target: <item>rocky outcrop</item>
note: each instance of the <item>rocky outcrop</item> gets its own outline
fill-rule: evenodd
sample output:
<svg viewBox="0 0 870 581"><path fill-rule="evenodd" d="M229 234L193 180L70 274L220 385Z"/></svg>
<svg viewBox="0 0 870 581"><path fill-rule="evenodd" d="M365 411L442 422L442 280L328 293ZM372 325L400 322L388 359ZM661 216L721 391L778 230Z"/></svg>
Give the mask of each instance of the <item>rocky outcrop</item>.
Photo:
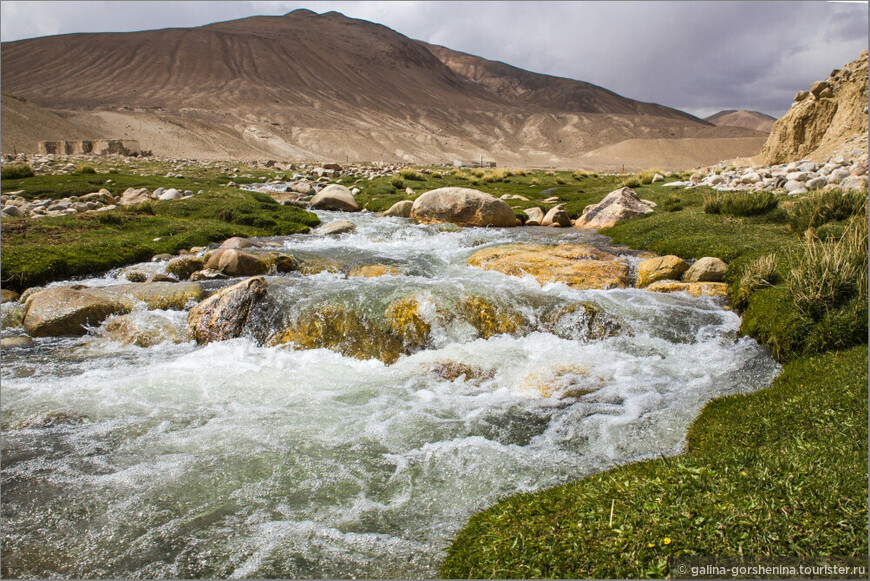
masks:
<svg viewBox="0 0 870 581"><path fill-rule="evenodd" d="M350 190L344 186L337 184L331 184L323 189L310 200L309 207L313 209L352 212L359 212L360 208L356 200Z"/></svg>
<svg viewBox="0 0 870 581"><path fill-rule="evenodd" d="M653 212L652 208L647 204L641 201L634 190L624 187L610 193L600 202L586 208L582 216L574 222L575 227L582 228L592 228L597 229L611 227L623 219L639 217Z"/></svg>
<svg viewBox="0 0 870 581"><path fill-rule="evenodd" d="M482 249L469 256L468 264L478 268L497 271L512 276L532 276L541 284L553 282L563 283L575 289L588 289L623 288L627 286L628 276L628 266L625 260L587 245L571 245L553 246L513 244Z"/></svg>
<svg viewBox="0 0 870 581"><path fill-rule="evenodd" d="M111 315L125 313L130 309L122 301L85 287L70 286L46 289L33 294L28 298L23 322L26 333L34 337L57 336L81 336L87 333L86 326L98 326Z"/></svg>
<svg viewBox="0 0 870 581"><path fill-rule="evenodd" d="M776 164L803 159L822 161L830 157L857 149L862 151L866 160L867 152L868 114L868 52L864 49L858 59L835 71L824 81L814 83L809 92L803 91L797 94L790 110L775 123L760 155L763 164Z"/></svg>
<svg viewBox="0 0 870 581"><path fill-rule="evenodd" d="M259 304L267 297L267 282L261 277L254 277L226 288L196 305L188 315L188 328L190 336L200 344L229 339L241 336L250 317Z"/></svg>
<svg viewBox="0 0 870 581"><path fill-rule="evenodd" d="M511 207L507 203L481 191L467 188L445 187L427 192L418 197L412 206L410 218L421 223L452 223L461 226L473 226L484 227L489 226L502 227L515 226L519 223Z"/></svg>
<svg viewBox="0 0 870 581"><path fill-rule="evenodd" d="M677 256L671 255L647 259L643 261L638 265L637 279L637 286L641 288L660 280L679 280L682 276L689 268L689 263Z"/></svg>

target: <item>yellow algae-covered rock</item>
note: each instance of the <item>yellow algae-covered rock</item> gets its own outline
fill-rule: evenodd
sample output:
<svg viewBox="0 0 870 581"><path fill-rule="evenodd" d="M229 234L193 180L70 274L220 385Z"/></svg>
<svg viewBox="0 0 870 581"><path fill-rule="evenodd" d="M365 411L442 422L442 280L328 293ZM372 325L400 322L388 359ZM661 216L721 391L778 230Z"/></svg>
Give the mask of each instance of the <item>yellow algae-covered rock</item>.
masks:
<svg viewBox="0 0 870 581"><path fill-rule="evenodd" d="M518 244L512 244L482 249L472 254L466 263L477 268L496 271L513 276L521 276L532 275L541 285L552 282L563 283L575 289L588 289L623 288L627 286L628 276L628 266L626 261L614 255L597 249L589 245L569 245L553 246Z"/></svg>
<svg viewBox="0 0 870 581"><path fill-rule="evenodd" d="M644 289L654 292L685 292L693 296L716 296L727 297L727 284L719 282L683 282L672 280L663 280L652 283Z"/></svg>
<svg viewBox="0 0 870 581"><path fill-rule="evenodd" d="M508 308L491 302L485 298L473 295L469 295L463 298L457 306L457 314L464 319L478 331L479 337L486 339L494 335L503 334L517 334L527 330L528 322L520 313Z"/></svg>
<svg viewBox="0 0 870 581"><path fill-rule="evenodd" d="M137 306L140 301L144 302L148 309L177 310L184 310L189 301L201 301L205 293L201 285L195 282L147 282L143 283L134 283L95 288L90 292L97 292L120 301L131 309Z"/></svg>
<svg viewBox="0 0 870 581"><path fill-rule="evenodd" d="M322 272L337 273L341 272L345 264L340 261L335 259L323 257L314 257L316 258L305 259L300 262L299 267L299 271L305 275L314 275Z"/></svg>
<svg viewBox="0 0 870 581"><path fill-rule="evenodd" d="M673 255L647 259L638 264L637 286L641 288L660 280L679 280L681 277L689 268L688 262L677 256Z"/></svg>
<svg viewBox="0 0 870 581"><path fill-rule="evenodd" d="M362 360L376 358L388 364L394 363L402 353L402 345L394 336L365 317L337 305L327 305L306 311L289 327L273 335L267 342L267 346L275 346L289 344L299 349L310 349L325 348Z"/></svg>
<svg viewBox="0 0 870 581"><path fill-rule="evenodd" d="M393 266L374 264L368 264L366 265L358 265L351 268L347 275L349 277L359 277L374 278L389 275L396 276L404 274L401 270Z"/></svg>
<svg viewBox="0 0 870 581"><path fill-rule="evenodd" d="M431 326L421 315L421 299L416 295L412 295L395 301L388 306L385 312L385 317L394 336L399 339L407 353L423 349L428 343Z"/></svg>
<svg viewBox="0 0 870 581"><path fill-rule="evenodd" d="M521 389L534 395L548 398L552 397L561 398L575 398L595 391L601 387L602 383L589 375L588 370L580 366L564 366L533 372L524 378L521 385Z"/></svg>
<svg viewBox="0 0 870 581"><path fill-rule="evenodd" d="M173 259L168 262L165 267L167 272L174 275L181 280L188 280L193 273L203 269L206 264L202 257L188 255L184 255Z"/></svg>

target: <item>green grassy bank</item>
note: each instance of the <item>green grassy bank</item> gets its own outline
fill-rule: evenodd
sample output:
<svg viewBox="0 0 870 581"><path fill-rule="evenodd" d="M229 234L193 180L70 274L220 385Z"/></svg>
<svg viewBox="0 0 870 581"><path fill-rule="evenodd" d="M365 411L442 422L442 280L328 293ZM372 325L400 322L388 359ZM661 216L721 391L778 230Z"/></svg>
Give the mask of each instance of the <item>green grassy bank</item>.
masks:
<svg viewBox="0 0 870 581"><path fill-rule="evenodd" d="M845 211L842 193L809 196L800 202L780 200L756 214L754 202L722 213L710 191L667 193L641 187L638 194L657 203L656 213L605 230L618 244L691 258L716 255L730 263L727 279L732 304L743 312L742 330L770 347L784 370L769 388L751 394L724 398L709 403L689 431L685 455L635 463L541 492L511 496L473 517L448 549L441 576L448 578L639 578L668 576L668 556L809 555L866 556L868 550L867 393L867 194Z"/></svg>
<svg viewBox="0 0 870 581"><path fill-rule="evenodd" d="M16 218L2 220L1 287L17 291L57 280L98 273L127 264L147 260L159 253L174 254L179 250L220 241L233 236L285 235L304 232L320 222L316 216L297 207L280 205L267 195L212 185L203 193L179 201L153 201L109 211L39 219ZM82 195L95 190L84 176L37 176L14 181L24 183L26 195L39 198ZM143 179L138 176L116 176L116 181L134 187L156 187L160 184L156 178ZM12 185L3 182L4 191Z"/></svg>

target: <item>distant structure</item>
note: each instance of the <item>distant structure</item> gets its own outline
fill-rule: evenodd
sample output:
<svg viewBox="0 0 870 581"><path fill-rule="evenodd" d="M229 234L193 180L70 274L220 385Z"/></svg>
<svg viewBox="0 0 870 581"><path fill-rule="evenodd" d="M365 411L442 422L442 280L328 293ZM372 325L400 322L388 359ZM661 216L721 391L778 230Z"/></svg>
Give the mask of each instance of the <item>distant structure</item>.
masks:
<svg viewBox="0 0 870 581"><path fill-rule="evenodd" d="M38 154L63 154L67 155L82 154L91 154L103 155L110 154L133 155L141 153L138 141L132 140L81 140L73 141L62 140L58 141L38 141Z"/></svg>
<svg viewBox="0 0 870 581"><path fill-rule="evenodd" d="M453 166L458 168L469 167L496 167L496 161L482 160L472 162L468 161L458 160L454 160Z"/></svg>

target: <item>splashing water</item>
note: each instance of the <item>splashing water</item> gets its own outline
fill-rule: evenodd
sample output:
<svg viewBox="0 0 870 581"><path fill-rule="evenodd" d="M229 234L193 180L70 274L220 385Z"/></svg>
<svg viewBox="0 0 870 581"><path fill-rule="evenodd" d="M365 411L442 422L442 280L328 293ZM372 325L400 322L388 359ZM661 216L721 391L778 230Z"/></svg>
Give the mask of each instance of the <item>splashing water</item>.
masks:
<svg viewBox="0 0 870 581"><path fill-rule="evenodd" d="M526 333L482 338L463 321L440 322L433 316L430 348L400 358L394 365L346 357L327 349L297 350L263 347L249 337L204 346L167 342L148 348L120 344L95 332L82 338L44 339L3 353L3 576L126 577L436 577L445 546L471 514L509 493L542 489L643 457L679 452L690 424L709 399L766 387L779 368L753 340L738 337L739 317L708 299L635 290L583 291L466 267L466 257L482 246L514 242L606 244L604 238L580 231L537 228L460 230L410 224L407 220L321 212L321 220L351 219L357 231L332 237L300 236L267 239L302 259L392 265L403 275L350 279L339 273L267 277L284 325L311 304L339 303L377 319L390 302L413 293L434 309L470 293L508 306L530 322ZM621 323L621 331L599 338L541 324L555 308L590 300ZM156 311L147 316L162 317L183 334L187 313ZM97 285L117 284L116 273L78 283Z"/></svg>

